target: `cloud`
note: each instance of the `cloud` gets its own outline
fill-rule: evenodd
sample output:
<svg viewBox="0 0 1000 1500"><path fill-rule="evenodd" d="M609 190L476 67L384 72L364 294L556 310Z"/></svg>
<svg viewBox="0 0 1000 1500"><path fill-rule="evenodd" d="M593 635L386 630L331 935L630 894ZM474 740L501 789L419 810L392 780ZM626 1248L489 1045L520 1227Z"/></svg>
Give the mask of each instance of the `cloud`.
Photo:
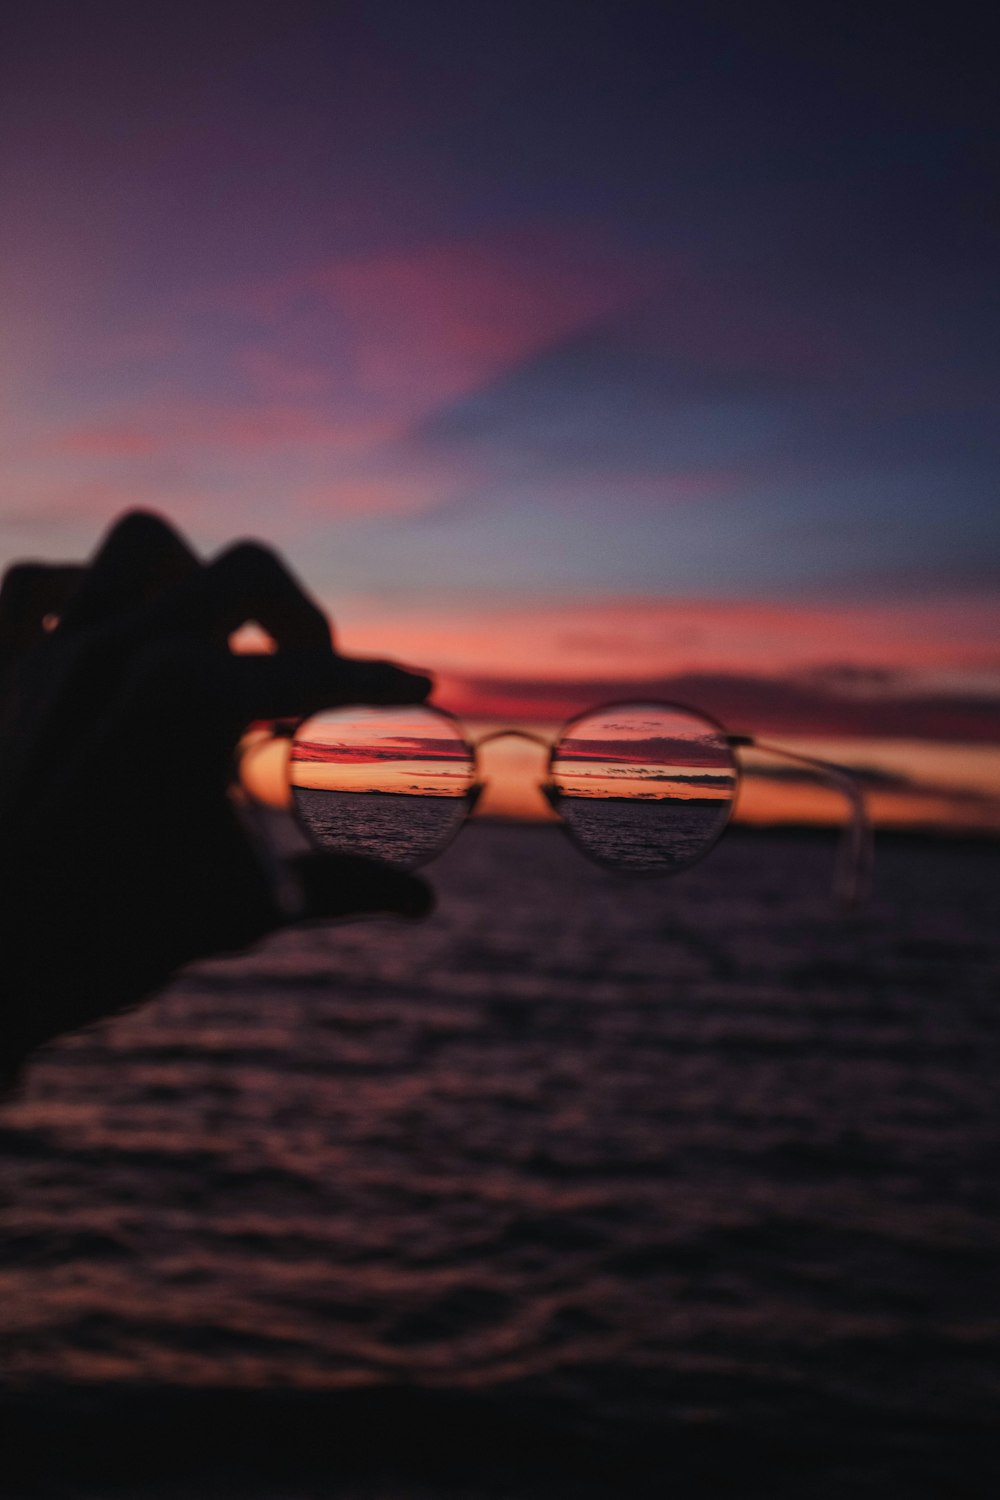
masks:
<svg viewBox="0 0 1000 1500"><path fill-rule="evenodd" d="M538 225L505 235L454 237L319 262L279 277L214 288L201 299L280 341L290 322L314 338L317 321L329 331L329 367L339 372L339 386L416 419L479 388L577 330L629 305L649 283L652 269L613 245L608 236ZM280 355L251 353L249 368L264 379L294 384L294 358L279 344Z"/></svg>
<svg viewBox="0 0 1000 1500"><path fill-rule="evenodd" d="M662 773L639 767L633 768L615 767L603 772L580 771L574 768L571 774L573 783L589 779L604 781L617 778L639 779L645 782L658 782L677 783L732 792L735 787L735 775L690 774L679 771Z"/></svg>
<svg viewBox="0 0 1000 1500"><path fill-rule="evenodd" d="M636 310L620 309L533 350L489 381L430 411L405 439L413 454L478 464L490 479L472 497L483 508L512 502L527 489L558 513L626 506L640 522L647 511L731 506L721 524L742 533L749 513L774 539L774 550L792 544L802 570L835 561L822 539L829 530L866 528L868 566L976 567L955 535L932 558L913 514L937 521L943 488L962 494L968 515L992 505L996 472L995 443L985 388L957 398L948 379L927 379L920 391L913 390L912 359L902 358L890 340L844 320L844 309L785 295L782 286L681 267L665 274L666 291ZM983 542L996 540L996 525L981 517L973 535ZM847 571L860 565L854 555L839 562Z"/></svg>
<svg viewBox="0 0 1000 1500"><path fill-rule="evenodd" d="M801 601L605 595L498 600L470 590L468 598L428 597L412 609L385 596L373 601L332 600L332 607L352 648L378 655L402 654L466 678L617 681L687 678L694 674L734 673L751 677L795 676L813 691L827 691L846 698L890 690L894 695L928 678L972 681L977 672L1000 688L1000 596L928 598L892 604L810 603Z"/></svg>
<svg viewBox="0 0 1000 1500"><path fill-rule="evenodd" d="M157 435L137 425L125 425L119 426L98 423L91 425L72 428L57 439L57 448L70 456L87 458L94 457L108 458L146 456L162 450L162 441Z"/></svg>
<svg viewBox="0 0 1000 1500"><path fill-rule="evenodd" d="M573 734L559 742L558 762L591 761L599 760L604 764L637 767L661 764L674 765L717 765L729 759L729 752L712 733L687 736L659 735L624 739L579 737L575 729Z"/></svg>
<svg viewBox="0 0 1000 1500"><path fill-rule="evenodd" d="M544 348L630 302L641 288L644 272L608 239L546 227L498 236L441 238L418 245L320 261L270 279L217 285L178 295L170 315L170 339L95 332L82 351L75 413L35 424L34 444L19 468L42 513L58 511L68 491L77 491L74 510L86 512L83 490L90 484L110 493L126 485L137 503L184 507L187 487L217 493L232 510L280 492L284 514L308 526L319 518L401 516L439 509L459 494L482 493L489 477L473 462L406 437L426 416L487 384ZM173 467L172 484L157 484L156 465ZM102 374L98 385L82 376L97 360ZM103 523L109 516L95 494L94 520Z"/></svg>
<svg viewBox="0 0 1000 1500"><path fill-rule="evenodd" d="M314 447L336 452L355 452L383 440L391 430L382 419L354 420L316 411L304 405L206 400L154 400L146 399L123 409L121 421L96 420L74 426L47 440L60 451L75 457L114 458L172 454L180 461L206 449L221 449L233 456Z"/></svg>
<svg viewBox="0 0 1000 1500"><path fill-rule="evenodd" d="M336 744L297 739L295 743L294 756L295 761L331 764L358 764L421 761L467 761L468 755L465 747L454 740L412 737L393 744Z"/></svg>
<svg viewBox="0 0 1000 1500"><path fill-rule="evenodd" d="M916 794L922 797L940 798L959 806L997 811L1000 807L1000 775L994 789L965 785L929 776L920 776L876 766L851 764L850 775L869 793ZM755 764L748 770L754 779L790 785L797 784L815 785L818 777L807 767Z"/></svg>
<svg viewBox="0 0 1000 1500"><path fill-rule="evenodd" d="M933 740L1000 745L1000 693L994 696L940 692L911 692L904 689L878 697L849 695L793 678L704 672L665 677L530 680L482 676L450 679L447 706L463 716L549 722L566 719L603 702L632 700L646 707L652 700L688 704L706 712L735 732L762 735Z"/></svg>
<svg viewBox="0 0 1000 1500"><path fill-rule="evenodd" d="M414 448L439 455L488 454L492 472L513 481L530 473L536 481L593 486L613 478L638 499L695 502L771 476L784 464L780 446L787 433L787 420L775 402L777 394L791 400L797 391L790 380L760 371L725 375L683 357L671 346L661 349L636 347L611 319L529 352L515 367L430 414L409 436Z"/></svg>
<svg viewBox="0 0 1000 1500"><path fill-rule="evenodd" d="M97 417L65 426L47 425L22 446L7 467L5 488L11 499L0 511L0 521L28 529L91 520L96 528L107 524L118 510L137 505L162 511L177 523L224 536L257 524L265 534L283 533L321 519L400 517L438 504L442 487L435 473L388 466L376 457L390 429L382 418L330 414L303 404L143 398ZM254 521L259 507L264 523Z"/></svg>

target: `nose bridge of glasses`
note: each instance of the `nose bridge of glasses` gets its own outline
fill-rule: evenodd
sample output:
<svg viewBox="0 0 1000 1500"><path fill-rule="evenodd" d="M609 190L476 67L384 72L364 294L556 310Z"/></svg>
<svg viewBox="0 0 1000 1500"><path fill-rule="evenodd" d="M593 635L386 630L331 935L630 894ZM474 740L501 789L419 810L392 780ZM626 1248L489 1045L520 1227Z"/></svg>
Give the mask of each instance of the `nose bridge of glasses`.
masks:
<svg viewBox="0 0 1000 1500"><path fill-rule="evenodd" d="M547 752L550 748L550 740L539 733L518 728L501 728L490 731L476 740L475 746L477 750L482 746L501 739L514 738L542 746Z"/></svg>
<svg viewBox="0 0 1000 1500"><path fill-rule="evenodd" d="M475 741L478 786L484 795L476 810L482 815L498 815L548 820L555 816L546 793L548 760L551 747L549 738L538 732L516 728L499 728L488 732ZM482 758L479 752L485 748Z"/></svg>

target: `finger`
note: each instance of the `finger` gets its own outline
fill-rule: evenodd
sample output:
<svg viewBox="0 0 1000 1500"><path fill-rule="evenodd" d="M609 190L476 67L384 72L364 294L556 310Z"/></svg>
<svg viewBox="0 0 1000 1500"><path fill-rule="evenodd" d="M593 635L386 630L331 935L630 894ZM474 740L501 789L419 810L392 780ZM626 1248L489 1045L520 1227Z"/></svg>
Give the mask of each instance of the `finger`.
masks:
<svg viewBox="0 0 1000 1500"><path fill-rule="evenodd" d="M156 599L185 579L201 571L201 564L189 546L165 520L149 512L131 511L117 521L101 544L60 624L62 630L75 630L103 624L128 614Z"/></svg>
<svg viewBox="0 0 1000 1500"><path fill-rule="evenodd" d="M209 639L221 632L228 635L250 620L256 622L270 634L281 648L332 649L331 627L325 615L275 553L256 542L242 542L225 551L147 613L144 627L155 634L178 633Z"/></svg>
<svg viewBox="0 0 1000 1500"><path fill-rule="evenodd" d="M427 916L436 905L433 890L425 881L412 873L381 862L358 856L331 856L313 854L297 857L291 864L302 889L305 905L300 919L304 920L386 913L417 919Z"/></svg>
<svg viewBox="0 0 1000 1500"><path fill-rule="evenodd" d="M48 564L28 562L12 565L5 574L0 592L0 649L6 654L17 654L31 646L44 635L47 620L62 614L85 574L83 566L72 564Z"/></svg>
<svg viewBox="0 0 1000 1500"><path fill-rule="evenodd" d="M143 743L148 754L162 754L193 772L197 766L208 776L231 773L231 755L239 735L254 721L298 720L320 708L351 704L414 704L423 702L432 686L429 678L389 663L336 657L330 650L290 651L268 656L240 656L198 641L173 638L135 655L121 691L122 718L133 741Z"/></svg>
<svg viewBox="0 0 1000 1500"><path fill-rule="evenodd" d="M240 731L255 720L298 719L323 708L353 705L410 705L423 703L432 691L433 681L427 676L389 662L337 656L330 651L289 651L270 656L234 656L219 665L220 686L232 711L234 727Z"/></svg>

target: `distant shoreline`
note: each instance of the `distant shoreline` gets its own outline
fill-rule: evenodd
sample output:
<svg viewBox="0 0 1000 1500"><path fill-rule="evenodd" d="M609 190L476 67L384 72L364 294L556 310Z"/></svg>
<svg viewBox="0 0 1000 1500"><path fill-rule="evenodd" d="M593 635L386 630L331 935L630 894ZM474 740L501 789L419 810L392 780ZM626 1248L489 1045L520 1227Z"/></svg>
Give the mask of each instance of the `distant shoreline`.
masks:
<svg viewBox="0 0 1000 1500"><path fill-rule="evenodd" d="M992 829L955 828L934 824L915 824L911 826L896 825L874 826L874 833L878 843L923 841L946 842L954 845L965 844L971 848L992 847L1000 845L1000 830ZM728 828L729 833L760 835L786 835L805 838L835 836L844 825L835 821L820 823L747 821L734 817ZM476 810L469 816L472 823L543 828L560 826L558 817L520 817L499 813L480 812ZM464 793L412 793L375 790L359 793L339 789L300 787L304 791L331 792L337 795L360 795L378 798L457 801L463 799ZM689 798L657 798L656 802L668 802L677 806L718 808L719 799ZM652 800L622 797L573 799L597 803L654 805Z"/></svg>
<svg viewBox="0 0 1000 1500"><path fill-rule="evenodd" d="M595 803L655 805L663 803L687 807L705 807L715 809L725 802L725 798L653 796L603 796L592 794L583 797L567 795L566 800ZM438 800L457 800L467 793L393 791L385 789L371 788L366 789L315 787L293 783L293 790L322 792L326 794L388 798ZM521 821L534 821L527 819Z"/></svg>

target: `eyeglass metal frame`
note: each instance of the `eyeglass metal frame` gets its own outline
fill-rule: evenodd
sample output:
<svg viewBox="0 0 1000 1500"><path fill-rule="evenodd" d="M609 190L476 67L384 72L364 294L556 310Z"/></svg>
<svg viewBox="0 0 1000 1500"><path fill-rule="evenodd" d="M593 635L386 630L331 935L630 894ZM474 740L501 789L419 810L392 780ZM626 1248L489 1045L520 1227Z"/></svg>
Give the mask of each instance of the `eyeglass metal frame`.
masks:
<svg viewBox="0 0 1000 1500"><path fill-rule="evenodd" d="M468 756L473 779L465 792L455 799L467 802L465 812L445 839L430 853L412 862L415 868L433 861L453 842L467 822L488 783L478 778L478 752L484 745L504 738L515 738L542 746L548 753L546 780L539 787L574 846L590 861L624 876L658 878L694 867L713 851L730 825L744 769L736 751L750 749L787 760L811 770L817 779L846 798L850 815L844 827L835 862L832 895L837 902L848 908L856 906L869 894L874 864L873 836L863 789L855 774L838 765L746 734L731 733L715 717L692 705L661 699L638 700L625 699L604 701L571 716L561 726L554 738L516 727L492 729L473 741L456 714L430 703L421 707L450 723ZM564 795L552 777L559 750L574 725L604 712L625 709L686 714L712 728L729 753L734 778L733 793L728 800L726 814L716 829L694 855L670 869L634 869L603 858L578 837L560 808ZM280 724L275 730L293 744L301 726L318 716L314 713L294 724ZM296 819L315 843L315 838L296 806Z"/></svg>

